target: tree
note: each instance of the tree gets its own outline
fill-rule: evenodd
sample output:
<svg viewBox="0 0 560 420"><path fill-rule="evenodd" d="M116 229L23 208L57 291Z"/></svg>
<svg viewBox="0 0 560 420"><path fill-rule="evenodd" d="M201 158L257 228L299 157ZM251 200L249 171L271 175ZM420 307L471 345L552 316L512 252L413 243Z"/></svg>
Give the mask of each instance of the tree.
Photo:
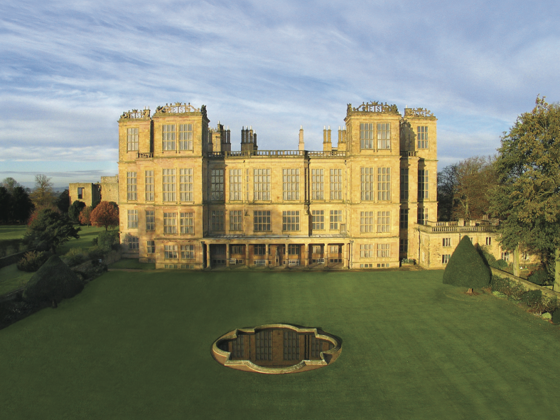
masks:
<svg viewBox="0 0 560 420"><path fill-rule="evenodd" d="M479 252L475 249L469 237L464 236L453 253L445 269L443 276L443 283L461 287L469 288L467 293L473 294L473 288L481 288L489 285L491 278L491 273L490 269L483 259Z"/></svg>
<svg viewBox="0 0 560 420"><path fill-rule="evenodd" d="M2 182L2 186L3 186L7 189L10 194L13 194L14 189L19 186L20 188L21 186L15 179L11 177L6 177Z"/></svg>
<svg viewBox="0 0 560 420"><path fill-rule="evenodd" d="M457 166L457 178L458 182L455 190L454 199L456 203L453 214L453 218L478 219L489 212L489 192L492 187L496 185L497 179L493 164L495 158L475 156L460 162Z"/></svg>
<svg viewBox="0 0 560 420"><path fill-rule="evenodd" d="M106 228L106 231L110 227L115 227L119 225L119 217L118 206L114 203L105 201L101 201L97 206L92 212L90 216L90 220L92 225L101 227L102 226Z"/></svg>
<svg viewBox="0 0 560 420"><path fill-rule="evenodd" d="M88 206L87 206L82 209L82 210L79 216L79 220L80 224L87 225L91 225L90 218L93 208Z"/></svg>
<svg viewBox="0 0 560 420"><path fill-rule="evenodd" d="M11 213L11 205L12 199L11 195L6 188L2 185L0 185L0 223L6 223L9 221Z"/></svg>
<svg viewBox="0 0 560 420"><path fill-rule="evenodd" d="M41 208L53 206L56 200L56 196L53 190L53 185L50 178L43 174L39 174L35 176L35 188L31 194L30 197L32 201L36 208Z"/></svg>
<svg viewBox="0 0 560 420"><path fill-rule="evenodd" d="M34 208L34 206L28 194L24 188L20 186L16 186L13 191L11 198L11 210L10 219L22 223L26 223L28 219Z"/></svg>
<svg viewBox="0 0 560 420"><path fill-rule="evenodd" d="M58 246L72 238L79 238L78 232L80 231L80 228L75 228L66 215L63 215L50 209L43 209L38 213L37 217L28 227L23 240L26 245L30 248L35 248L39 250L51 250L54 254Z"/></svg>
<svg viewBox="0 0 560 420"><path fill-rule="evenodd" d="M71 221L75 223L79 223L79 216L83 208L86 206L84 202L80 201L76 201L69 207L68 211L68 215Z"/></svg>
<svg viewBox="0 0 560 420"><path fill-rule="evenodd" d="M62 213L67 214L70 206L70 202L69 191L68 189L65 189L58 197L55 204L59 208Z"/></svg>
<svg viewBox="0 0 560 420"><path fill-rule="evenodd" d="M497 178L493 164L495 158L475 156L446 167L438 174L438 220L453 220L458 218L471 219L478 219L488 213L490 190L497 184Z"/></svg>
<svg viewBox="0 0 560 420"><path fill-rule="evenodd" d="M498 157L495 166L499 183L491 192L491 210L501 221L497 231L501 234L501 245L504 249L515 250L520 243L531 253L539 255L544 266L551 275L554 271L555 250L560 246L560 115L560 106L556 104L548 104L544 98L537 97L533 111L521 114L510 131L502 136Z"/></svg>
<svg viewBox="0 0 560 420"><path fill-rule="evenodd" d="M448 221L452 220L455 203L454 195L458 184L457 163L446 167L440 172L437 175L437 180L438 184L437 188L438 204L438 220L443 221Z"/></svg>

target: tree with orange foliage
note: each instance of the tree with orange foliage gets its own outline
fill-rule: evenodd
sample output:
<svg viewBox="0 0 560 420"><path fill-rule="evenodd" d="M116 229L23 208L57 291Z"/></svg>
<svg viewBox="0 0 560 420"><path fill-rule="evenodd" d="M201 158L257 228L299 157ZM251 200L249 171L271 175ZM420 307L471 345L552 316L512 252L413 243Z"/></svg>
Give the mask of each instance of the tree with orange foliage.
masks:
<svg viewBox="0 0 560 420"><path fill-rule="evenodd" d="M90 221L93 226L105 227L107 231L109 227L115 227L119 225L119 216L118 207L114 202L101 201L90 214Z"/></svg>
<svg viewBox="0 0 560 420"><path fill-rule="evenodd" d="M91 224L91 220L90 219L93 208L89 206L85 206L80 213L79 218L80 225L81 224L85 225L89 225Z"/></svg>

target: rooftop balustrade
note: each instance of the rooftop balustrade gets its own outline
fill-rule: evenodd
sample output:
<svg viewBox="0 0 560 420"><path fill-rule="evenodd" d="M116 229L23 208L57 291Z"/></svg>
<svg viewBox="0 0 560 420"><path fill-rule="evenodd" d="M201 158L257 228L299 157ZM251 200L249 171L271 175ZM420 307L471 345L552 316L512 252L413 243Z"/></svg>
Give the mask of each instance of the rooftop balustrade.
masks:
<svg viewBox="0 0 560 420"><path fill-rule="evenodd" d="M315 158L344 157L346 156L346 151L311 151L289 150L257 150L255 151L230 151L210 152L206 154L206 158L239 158L262 157L278 158L279 157L292 157Z"/></svg>

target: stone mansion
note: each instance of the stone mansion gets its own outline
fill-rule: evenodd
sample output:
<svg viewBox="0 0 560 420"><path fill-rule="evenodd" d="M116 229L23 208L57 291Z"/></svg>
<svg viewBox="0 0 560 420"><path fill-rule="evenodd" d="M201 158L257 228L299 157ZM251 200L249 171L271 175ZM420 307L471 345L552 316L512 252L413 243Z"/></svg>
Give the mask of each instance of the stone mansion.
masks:
<svg viewBox="0 0 560 420"><path fill-rule="evenodd" d="M403 116L395 105L371 102L355 107L347 105L344 128L338 130L336 145L332 142L330 128L323 131L323 151L305 150L303 129L299 129L299 146L292 150L258 150L256 133L250 128L241 128L241 151L231 151L230 131L220 124L210 129L206 107L177 103L158 107L152 116L149 109L124 112L119 121L119 197L121 242L125 245L125 256L156 263L156 268L202 268L239 265L271 267L324 266L332 268L373 268L398 267L402 258L420 258L420 237L417 225L426 225L429 217L437 218L437 119L426 109L405 108Z"/></svg>

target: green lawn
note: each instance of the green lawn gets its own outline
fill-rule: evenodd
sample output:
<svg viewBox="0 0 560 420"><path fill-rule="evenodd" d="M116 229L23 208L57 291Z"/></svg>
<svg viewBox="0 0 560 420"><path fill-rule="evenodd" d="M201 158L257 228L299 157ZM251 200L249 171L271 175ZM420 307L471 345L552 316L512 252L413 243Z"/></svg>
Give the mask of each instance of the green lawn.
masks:
<svg viewBox="0 0 560 420"><path fill-rule="evenodd" d="M18 270L16 264L13 264L6 267L0 269L0 296L11 291L19 288L25 284L31 277L35 273L30 273Z"/></svg>
<svg viewBox="0 0 560 420"><path fill-rule="evenodd" d="M110 269L132 269L151 270L155 270L155 263L140 263L138 259L124 258L114 263L109 266Z"/></svg>
<svg viewBox="0 0 560 420"><path fill-rule="evenodd" d="M54 309L48 308L0 332L0 406L5 419L293 419L551 419L560 417L560 358L558 354L560 327L549 324L492 295L466 296L459 289L442 284L442 271L327 272L307 273L154 271L150 272L109 272L87 285L83 293ZM343 338L342 355L333 365L315 371L289 375L264 375L237 371L220 366L209 354L214 339L234 328L279 322L317 327Z"/></svg>

